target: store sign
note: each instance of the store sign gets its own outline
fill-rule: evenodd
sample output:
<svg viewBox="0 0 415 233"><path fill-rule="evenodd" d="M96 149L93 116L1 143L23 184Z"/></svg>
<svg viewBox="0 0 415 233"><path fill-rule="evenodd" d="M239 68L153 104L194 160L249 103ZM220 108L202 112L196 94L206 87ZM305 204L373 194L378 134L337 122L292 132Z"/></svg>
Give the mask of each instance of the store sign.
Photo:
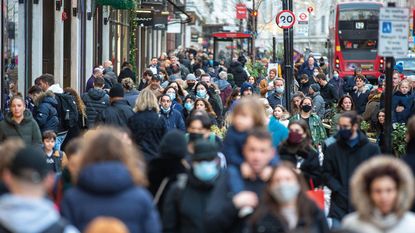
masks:
<svg viewBox="0 0 415 233"><path fill-rule="evenodd" d="M168 33L181 33L181 25L182 27L181 20L179 19L173 19L175 20L171 20L168 24L167 34Z"/></svg>
<svg viewBox="0 0 415 233"><path fill-rule="evenodd" d="M236 19L241 20L246 18L247 16L247 8L245 4L241 3L240 3L236 5Z"/></svg>
<svg viewBox="0 0 415 233"><path fill-rule="evenodd" d="M153 29L158 30L167 30L168 16L169 12L161 12L154 14L153 25Z"/></svg>
<svg viewBox="0 0 415 233"><path fill-rule="evenodd" d="M154 18L153 11L149 10L140 10L142 11L137 11L137 13L136 20L139 26L144 27L149 26L153 26L153 20Z"/></svg>

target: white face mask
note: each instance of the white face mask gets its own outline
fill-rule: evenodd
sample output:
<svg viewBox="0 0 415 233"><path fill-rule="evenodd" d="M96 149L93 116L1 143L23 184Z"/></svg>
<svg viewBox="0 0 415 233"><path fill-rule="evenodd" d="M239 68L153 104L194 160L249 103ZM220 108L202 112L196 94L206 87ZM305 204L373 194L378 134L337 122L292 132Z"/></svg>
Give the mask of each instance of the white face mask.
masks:
<svg viewBox="0 0 415 233"><path fill-rule="evenodd" d="M280 203L283 204L289 203L297 197L300 191L300 187L298 183L290 182L285 182L271 188L271 194L274 199Z"/></svg>

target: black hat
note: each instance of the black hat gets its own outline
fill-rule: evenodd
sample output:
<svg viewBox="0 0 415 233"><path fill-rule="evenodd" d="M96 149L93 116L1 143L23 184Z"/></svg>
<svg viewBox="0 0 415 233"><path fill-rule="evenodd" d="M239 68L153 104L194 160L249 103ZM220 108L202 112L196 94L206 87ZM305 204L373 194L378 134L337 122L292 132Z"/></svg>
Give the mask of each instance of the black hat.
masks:
<svg viewBox="0 0 415 233"><path fill-rule="evenodd" d="M218 149L216 145L216 144L213 143L207 140L205 140L201 139L203 140L198 140L194 145L194 153L192 157L192 159L193 161L210 160L217 158Z"/></svg>
<svg viewBox="0 0 415 233"><path fill-rule="evenodd" d="M109 94L109 95L111 98L116 97L124 97L124 90L121 84L116 84L110 89Z"/></svg>
<svg viewBox="0 0 415 233"><path fill-rule="evenodd" d="M44 157L44 153L39 149L32 146L28 146L19 150L16 154L11 163L10 170L13 175L21 179L34 183L38 183L42 182L44 178L45 178L49 171L49 166L48 166Z"/></svg>
<svg viewBox="0 0 415 233"><path fill-rule="evenodd" d="M320 90L320 85L316 83L315 83L310 86L311 90L312 88L314 92L319 92Z"/></svg>
<svg viewBox="0 0 415 233"><path fill-rule="evenodd" d="M169 158L176 158L180 159L184 158L187 154L187 144L184 133L182 131L176 130L172 130L167 133L162 139L160 143L160 157Z"/></svg>

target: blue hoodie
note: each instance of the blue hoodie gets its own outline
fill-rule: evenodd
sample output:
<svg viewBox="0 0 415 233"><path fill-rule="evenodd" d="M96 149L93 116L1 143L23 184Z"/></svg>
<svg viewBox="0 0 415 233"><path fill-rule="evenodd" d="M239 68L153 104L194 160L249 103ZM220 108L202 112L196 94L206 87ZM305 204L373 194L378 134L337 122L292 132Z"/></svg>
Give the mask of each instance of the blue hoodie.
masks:
<svg viewBox="0 0 415 233"><path fill-rule="evenodd" d="M84 231L88 223L95 218L99 216L105 216L114 217L122 221L128 227L129 232L152 233L160 233L161 229L159 215L153 203L151 195L145 188L135 185L128 169L123 163L116 161L98 163L85 167L80 173L78 181L78 186L67 191L62 202L62 215L65 217L81 231Z"/></svg>

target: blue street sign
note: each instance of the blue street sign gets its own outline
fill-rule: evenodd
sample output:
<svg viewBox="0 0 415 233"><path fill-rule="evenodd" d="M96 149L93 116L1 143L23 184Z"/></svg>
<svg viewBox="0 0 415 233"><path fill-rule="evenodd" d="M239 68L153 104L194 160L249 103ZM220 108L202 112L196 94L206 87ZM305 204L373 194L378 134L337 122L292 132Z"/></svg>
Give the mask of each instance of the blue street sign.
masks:
<svg viewBox="0 0 415 233"><path fill-rule="evenodd" d="M383 22L382 27L382 32L385 33L392 33L392 23L390 22Z"/></svg>

